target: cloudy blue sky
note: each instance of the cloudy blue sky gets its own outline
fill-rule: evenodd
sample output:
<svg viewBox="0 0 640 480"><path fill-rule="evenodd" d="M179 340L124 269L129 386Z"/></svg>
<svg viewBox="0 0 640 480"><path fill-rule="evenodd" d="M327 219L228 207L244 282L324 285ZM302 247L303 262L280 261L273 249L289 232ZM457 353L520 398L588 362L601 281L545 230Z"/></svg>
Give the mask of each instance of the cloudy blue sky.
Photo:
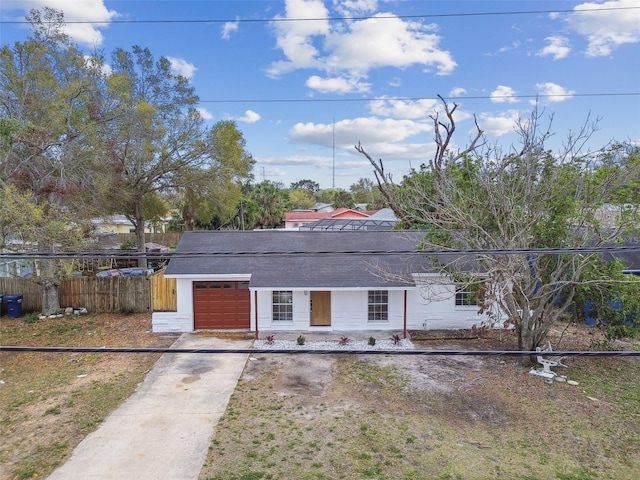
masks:
<svg viewBox="0 0 640 480"><path fill-rule="evenodd" d="M107 57L116 47L147 46L156 57L167 56L176 71L191 80L200 98L200 112L207 122L235 119L256 162L255 178L289 183L304 179L316 180L322 188L348 188L360 178L374 178L371 166L353 148L359 141L375 159L382 158L395 180L432 157L434 131L430 116L440 109L438 94L458 104L456 146L465 146L474 127L474 115L490 141L507 147L514 142L514 120L528 116L537 97L546 118L553 116L553 129L558 146L569 132L578 130L589 116L599 119L599 129L587 147L597 149L613 139L640 143L640 0L572 1L289 0L285 1L3 0L0 7L2 45L27 39L29 28L20 22L28 9L47 6L64 11L68 33L83 49L102 49Z"/></svg>

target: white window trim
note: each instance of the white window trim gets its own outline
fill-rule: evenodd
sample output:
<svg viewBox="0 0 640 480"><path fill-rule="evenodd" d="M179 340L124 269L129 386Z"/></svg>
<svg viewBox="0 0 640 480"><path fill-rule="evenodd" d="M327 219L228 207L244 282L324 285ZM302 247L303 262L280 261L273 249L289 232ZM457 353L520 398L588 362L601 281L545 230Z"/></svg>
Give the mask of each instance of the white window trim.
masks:
<svg viewBox="0 0 640 480"><path fill-rule="evenodd" d="M389 294L388 290L367 290L367 322L371 324L384 324L389 323ZM370 319L370 307L377 305L386 305L386 318L378 318ZM384 293L386 297L386 302L382 302L370 303L369 298L372 292L374 293L374 298L376 292Z"/></svg>

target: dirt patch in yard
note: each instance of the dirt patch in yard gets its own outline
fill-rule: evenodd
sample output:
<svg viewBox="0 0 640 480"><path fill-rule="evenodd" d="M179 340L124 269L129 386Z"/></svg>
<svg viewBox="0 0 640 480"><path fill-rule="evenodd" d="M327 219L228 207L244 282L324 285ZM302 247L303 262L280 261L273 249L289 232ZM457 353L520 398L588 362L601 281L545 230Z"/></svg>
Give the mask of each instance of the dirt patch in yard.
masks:
<svg viewBox="0 0 640 480"><path fill-rule="evenodd" d="M573 358L565 360L569 368L558 372L579 383L574 385L534 376L515 357L365 355L339 355L263 354L252 355L219 425L200 479L454 479L556 479L637 478L640 474L640 362L626 358ZM413 340L418 348L501 350L515 349L515 338L509 332L489 332L476 339ZM551 332L553 348L583 350L604 340L596 330L574 325ZM624 346L637 349L637 343Z"/></svg>

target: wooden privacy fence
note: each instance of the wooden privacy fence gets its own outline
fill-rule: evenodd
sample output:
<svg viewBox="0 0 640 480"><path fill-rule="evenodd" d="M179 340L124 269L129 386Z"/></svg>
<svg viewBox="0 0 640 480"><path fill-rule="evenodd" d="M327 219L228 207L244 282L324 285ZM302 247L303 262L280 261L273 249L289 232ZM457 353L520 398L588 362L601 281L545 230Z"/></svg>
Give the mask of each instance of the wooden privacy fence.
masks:
<svg viewBox="0 0 640 480"><path fill-rule="evenodd" d="M40 311L42 304L42 291L40 285L29 279L14 277L5 278L1 276L0 281L0 294L6 295L23 294L22 310L27 312Z"/></svg>
<svg viewBox="0 0 640 480"><path fill-rule="evenodd" d="M150 277L151 288L152 310L155 311L177 311L176 279L170 278L165 278L162 272L158 272Z"/></svg>
<svg viewBox="0 0 640 480"><path fill-rule="evenodd" d="M150 311L152 303L151 296L151 279L147 277L82 277L63 281L59 288L59 298L61 307L85 308L91 313L141 313ZM23 294L23 313L42 311L42 289L36 282L30 279L16 278L0 278L0 292L4 295Z"/></svg>
<svg viewBox="0 0 640 480"><path fill-rule="evenodd" d="M178 232L169 232L165 233L145 233L145 242L150 242L155 243L169 247L176 247L181 238L182 233ZM137 243L137 238L135 233L122 233L117 235L118 241L120 244L130 242Z"/></svg>
<svg viewBox="0 0 640 480"><path fill-rule="evenodd" d="M60 303L62 307L86 308L90 313L142 313L150 310L150 290L149 279L145 277L82 277L62 282L59 289Z"/></svg>

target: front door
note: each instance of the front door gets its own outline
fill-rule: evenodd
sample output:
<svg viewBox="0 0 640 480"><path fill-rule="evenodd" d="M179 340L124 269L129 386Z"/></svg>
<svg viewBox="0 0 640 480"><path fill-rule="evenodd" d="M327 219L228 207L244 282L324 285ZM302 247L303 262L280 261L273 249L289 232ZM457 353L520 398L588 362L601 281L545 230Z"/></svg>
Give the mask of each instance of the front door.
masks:
<svg viewBox="0 0 640 480"><path fill-rule="evenodd" d="M310 326L331 326L331 291L312 291L310 299Z"/></svg>

